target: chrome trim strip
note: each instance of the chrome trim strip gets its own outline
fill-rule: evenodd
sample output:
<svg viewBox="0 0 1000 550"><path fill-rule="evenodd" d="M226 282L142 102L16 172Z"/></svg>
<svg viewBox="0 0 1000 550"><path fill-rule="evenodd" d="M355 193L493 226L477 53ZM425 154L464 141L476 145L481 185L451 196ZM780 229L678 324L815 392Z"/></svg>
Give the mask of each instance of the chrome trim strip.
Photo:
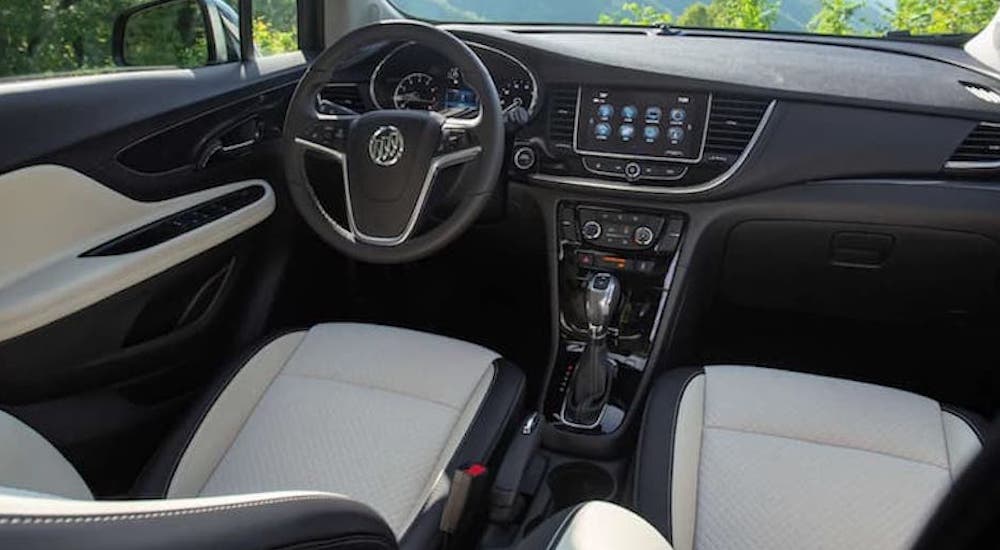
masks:
<svg viewBox="0 0 1000 550"><path fill-rule="evenodd" d="M955 170L991 170L1000 169L1000 160L993 161L947 161L944 166L946 169Z"/></svg>
<svg viewBox="0 0 1000 550"><path fill-rule="evenodd" d="M342 165L342 172L346 188L347 176L347 172L346 155L341 152L299 137L295 137L295 142L305 148L324 154L333 158ZM320 206L319 210L338 234L351 242L356 242L355 235L349 230L343 227L339 224ZM319 205L321 204L311 185L307 182L306 186L315 203Z"/></svg>
<svg viewBox="0 0 1000 550"><path fill-rule="evenodd" d="M356 114L344 114L334 115L319 113L318 111L314 113L317 120L322 121L330 121L349 120L357 118L361 116Z"/></svg>
<svg viewBox="0 0 1000 550"><path fill-rule="evenodd" d="M389 59L399 51L416 43L413 42L406 42L395 47L379 61L374 68L372 73L369 78L369 95L372 102L378 110L385 110L378 101L375 91L375 84L377 77L383 66Z"/></svg>
<svg viewBox="0 0 1000 550"><path fill-rule="evenodd" d="M569 394L569 390L567 389L558 418L564 425L574 428L587 430L596 428L601 425L602 422L608 407L608 403L603 406L599 415L594 423L589 425L578 424L567 419L565 413Z"/></svg>
<svg viewBox="0 0 1000 550"><path fill-rule="evenodd" d="M580 155L639 160L649 160L653 161L666 162L690 164L697 164L703 159L714 98L712 93L708 93L708 103L706 109L705 123L698 157L693 159L664 157L622 154L601 152L584 150L578 148L578 135L580 112L582 104L582 84L578 88L576 114L574 118L574 125L573 148L574 152Z"/></svg>
<svg viewBox="0 0 1000 550"><path fill-rule="evenodd" d="M534 183L541 183L567 185L649 194L678 195L704 192L715 188L727 182L742 166L753 150L768 123L777 102L773 99L764 114L759 125L744 151L729 169L710 181L695 185L674 187L641 186L576 176L565 176L541 174L528 174L527 179Z"/></svg>
<svg viewBox="0 0 1000 550"><path fill-rule="evenodd" d="M680 237L674 255L664 279L658 311L651 329L649 336L650 343L654 342L665 309L666 303L670 295L683 244L684 232L684 228L682 228Z"/></svg>

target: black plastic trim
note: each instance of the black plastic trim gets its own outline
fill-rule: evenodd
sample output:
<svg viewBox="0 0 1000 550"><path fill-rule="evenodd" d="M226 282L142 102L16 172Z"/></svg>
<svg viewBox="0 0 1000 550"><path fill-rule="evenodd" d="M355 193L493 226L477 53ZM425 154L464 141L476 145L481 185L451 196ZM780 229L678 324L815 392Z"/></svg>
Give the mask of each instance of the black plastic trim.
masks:
<svg viewBox="0 0 1000 550"><path fill-rule="evenodd" d="M147 249L168 241L233 213L260 200L266 194L262 185L252 185L200 204L146 225L82 253L80 257L96 257L121 255Z"/></svg>

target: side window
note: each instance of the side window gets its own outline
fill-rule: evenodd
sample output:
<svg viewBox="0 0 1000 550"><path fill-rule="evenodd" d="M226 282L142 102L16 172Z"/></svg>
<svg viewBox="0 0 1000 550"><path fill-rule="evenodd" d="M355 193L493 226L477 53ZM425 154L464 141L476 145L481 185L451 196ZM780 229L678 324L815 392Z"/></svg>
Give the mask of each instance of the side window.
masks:
<svg viewBox="0 0 1000 550"><path fill-rule="evenodd" d="M259 55L266 56L299 50L297 26L297 0L253 0L253 37Z"/></svg>
<svg viewBox="0 0 1000 550"><path fill-rule="evenodd" d="M0 0L0 79L9 79L88 74L113 71L126 67L180 67L188 68L239 60L239 22L236 10L221 0Z"/></svg>

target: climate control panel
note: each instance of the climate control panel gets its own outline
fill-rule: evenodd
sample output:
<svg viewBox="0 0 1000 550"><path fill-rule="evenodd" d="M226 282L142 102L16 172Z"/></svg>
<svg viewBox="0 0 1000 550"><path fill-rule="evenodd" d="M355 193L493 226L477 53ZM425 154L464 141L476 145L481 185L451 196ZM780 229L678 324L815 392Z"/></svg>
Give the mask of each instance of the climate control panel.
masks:
<svg viewBox="0 0 1000 550"><path fill-rule="evenodd" d="M680 214L645 212L566 203L560 206L558 214L559 236L563 242L577 245L582 248L665 255L672 254L678 246L684 219Z"/></svg>
<svg viewBox="0 0 1000 550"><path fill-rule="evenodd" d="M656 238L660 233L664 224L664 219L661 215L630 212L622 212L584 208L580 208L577 213L581 229L581 236L584 242L616 249L629 250L642 250L652 246Z"/></svg>

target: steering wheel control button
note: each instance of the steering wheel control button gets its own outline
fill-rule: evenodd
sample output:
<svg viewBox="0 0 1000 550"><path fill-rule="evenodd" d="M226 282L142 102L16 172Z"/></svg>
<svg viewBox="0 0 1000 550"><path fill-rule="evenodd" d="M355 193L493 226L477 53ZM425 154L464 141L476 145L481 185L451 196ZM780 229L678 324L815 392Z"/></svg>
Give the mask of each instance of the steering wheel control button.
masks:
<svg viewBox="0 0 1000 550"><path fill-rule="evenodd" d="M655 235L652 229L647 226L638 226L633 233L633 241L638 245L643 247L648 246L653 242Z"/></svg>
<svg viewBox="0 0 1000 550"><path fill-rule="evenodd" d="M532 168L536 161L536 155L533 148L526 146L516 148L513 157L513 163L518 169L526 171Z"/></svg>
<svg viewBox="0 0 1000 550"><path fill-rule="evenodd" d="M603 233L603 226L598 222L594 220L589 220L584 223L582 227L582 233L584 238L588 240L597 240Z"/></svg>
<svg viewBox="0 0 1000 550"><path fill-rule="evenodd" d="M639 179L642 175L642 167L636 162L630 162L625 165L624 169L624 173L627 179L634 181Z"/></svg>

